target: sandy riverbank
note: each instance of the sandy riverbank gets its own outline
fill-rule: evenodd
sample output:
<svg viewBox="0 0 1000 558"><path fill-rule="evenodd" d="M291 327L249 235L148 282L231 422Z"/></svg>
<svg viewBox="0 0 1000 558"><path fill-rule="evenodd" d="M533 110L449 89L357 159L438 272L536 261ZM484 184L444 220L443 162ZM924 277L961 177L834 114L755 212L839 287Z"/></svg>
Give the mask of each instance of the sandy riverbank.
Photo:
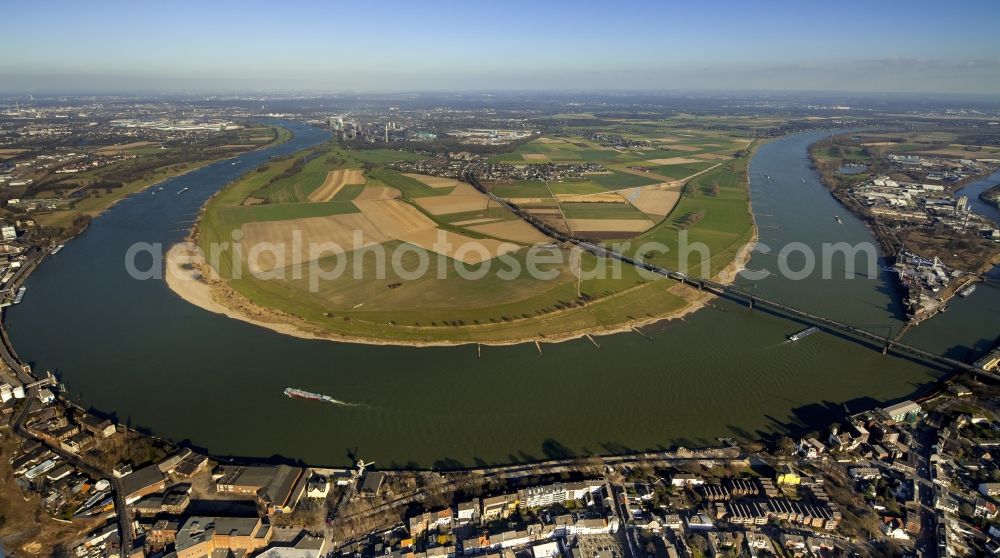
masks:
<svg viewBox="0 0 1000 558"><path fill-rule="evenodd" d="M217 278L207 265L194 245L187 243L179 243L170 248L165 255L165 272L164 277L168 287L185 301L208 311L270 329L279 333L298 337L316 339L320 336L300 328L285 320L281 319L277 312L263 309L259 312L252 313L243 308L237 309L238 295Z"/></svg>
<svg viewBox="0 0 1000 558"><path fill-rule="evenodd" d="M534 342L554 343L592 336L602 336L632 331L636 328L666 320L681 319L701 309L715 296L679 283L671 288L671 292L686 299L689 303L674 312L663 315L628 321L609 328L579 330L538 338L522 338L499 341L406 341L334 334L312 326L297 316L258 306L221 280L203 259L195 244L185 242L172 246L165 255L165 279L169 288L184 300L205 310L272 330L278 333L306 339L319 339L362 344L412 346L422 347L479 344L491 346L511 345ZM735 259L718 276L718 282L730 284L748 262L757 238L756 226L752 239L740 249Z"/></svg>

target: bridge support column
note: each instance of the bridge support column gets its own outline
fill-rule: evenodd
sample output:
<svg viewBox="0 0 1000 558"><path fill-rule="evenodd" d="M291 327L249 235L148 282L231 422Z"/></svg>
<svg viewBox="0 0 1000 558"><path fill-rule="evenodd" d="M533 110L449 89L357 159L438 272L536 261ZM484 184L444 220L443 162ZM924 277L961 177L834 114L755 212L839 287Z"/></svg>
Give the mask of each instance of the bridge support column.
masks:
<svg viewBox="0 0 1000 558"><path fill-rule="evenodd" d="M883 355L887 355L888 352L891 347L891 341L889 341L883 346L882 353Z"/></svg>
<svg viewBox="0 0 1000 558"><path fill-rule="evenodd" d="M752 310L754 309L754 300L755 299L751 298L749 300L749 309Z"/></svg>

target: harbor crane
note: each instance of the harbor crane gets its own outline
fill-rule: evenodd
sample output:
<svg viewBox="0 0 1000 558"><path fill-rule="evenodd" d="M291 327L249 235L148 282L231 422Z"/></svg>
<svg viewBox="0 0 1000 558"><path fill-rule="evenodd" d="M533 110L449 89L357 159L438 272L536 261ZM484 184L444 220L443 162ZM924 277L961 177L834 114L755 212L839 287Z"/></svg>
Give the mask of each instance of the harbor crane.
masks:
<svg viewBox="0 0 1000 558"><path fill-rule="evenodd" d="M363 459L359 459L356 463L357 470L355 473L355 478L359 478L363 476L366 468L372 465L374 465L375 461L367 462Z"/></svg>

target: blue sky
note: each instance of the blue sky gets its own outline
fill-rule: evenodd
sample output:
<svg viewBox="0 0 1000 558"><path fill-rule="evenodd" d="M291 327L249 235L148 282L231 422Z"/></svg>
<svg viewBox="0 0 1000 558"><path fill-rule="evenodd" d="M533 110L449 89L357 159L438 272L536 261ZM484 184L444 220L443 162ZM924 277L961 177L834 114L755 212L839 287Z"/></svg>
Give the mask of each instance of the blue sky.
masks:
<svg viewBox="0 0 1000 558"><path fill-rule="evenodd" d="M5 25L0 40L0 91L53 90L319 90L650 89L741 89L1000 93L1000 3L986 0L975 2L881 2L661 1L613 3L502 0L482 1L257 2L187 2L55 2L43 1L8 3L3 10Z"/></svg>

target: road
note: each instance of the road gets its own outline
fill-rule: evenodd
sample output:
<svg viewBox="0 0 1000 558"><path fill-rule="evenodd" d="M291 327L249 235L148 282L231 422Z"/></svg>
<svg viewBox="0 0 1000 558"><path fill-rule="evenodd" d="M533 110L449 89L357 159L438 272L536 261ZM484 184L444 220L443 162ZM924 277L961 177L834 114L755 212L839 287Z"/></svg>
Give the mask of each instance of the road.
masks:
<svg viewBox="0 0 1000 558"><path fill-rule="evenodd" d="M936 514L933 507L937 487L932 482L930 458L933 446L937 440L937 431L922 424L915 433L913 450L917 457L917 476L914 480L920 492L919 502L921 518L921 532L916 541L917 547L923 551L926 558L934 558L938 555L937 548L937 523Z"/></svg>
<svg viewBox="0 0 1000 558"><path fill-rule="evenodd" d="M43 444L66 462L95 479L105 479L110 482L118 524L121 547L121 554L123 558L128 556L134 541L134 535L131 527L132 523L130 508L125 504L121 480L108 472L99 469L83 460L78 456L61 448L40 437L32 435L24 426L24 422L31 410L41 405L37 398L38 388L31 388L28 393L12 425L12 430L18 435L24 438L36 440Z"/></svg>
<svg viewBox="0 0 1000 558"><path fill-rule="evenodd" d="M711 460L724 464L742 463L747 456L737 454L729 457L715 457L705 454L699 454L688 457L677 457L667 452L650 452L641 454L587 458L583 460L594 459L597 467L643 462L655 467L674 467ZM566 459L523 465L495 467L465 471L481 475L484 481L490 479L509 480L527 476L550 475L580 472L581 459ZM459 489L467 481L446 479L433 487L433 491L423 487L400 494L393 499L363 512L338 516L344 520L364 520L379 514L414 503L422 502L431 497ZM622 516L623 527L628 516Z"/></svg>
<svg viewBox="0 0 1000 558"><path fill-rule="evenodd" d="M22 363L14 350L2 321L2 310L0 310L0 358L15 374L21 383L27 385L36 380L30 373L23 368ZM29 250L27 257L9 283L10 288L17 288L30 274L42 259L42 253L37 250Z"/></svg>
<svg viewBox="0 0 1000 558"><path fill-rule="evenodd" d="M624 504L625 492L624 487L616 485L609 481L606 482L606 488L610 497L614 503L614 513L618 516L620 528L617 534L619 541L624 553L625 558L640 558L645 554L639 551L637 542L634 535L629 528L630 517Z"/></svg>

